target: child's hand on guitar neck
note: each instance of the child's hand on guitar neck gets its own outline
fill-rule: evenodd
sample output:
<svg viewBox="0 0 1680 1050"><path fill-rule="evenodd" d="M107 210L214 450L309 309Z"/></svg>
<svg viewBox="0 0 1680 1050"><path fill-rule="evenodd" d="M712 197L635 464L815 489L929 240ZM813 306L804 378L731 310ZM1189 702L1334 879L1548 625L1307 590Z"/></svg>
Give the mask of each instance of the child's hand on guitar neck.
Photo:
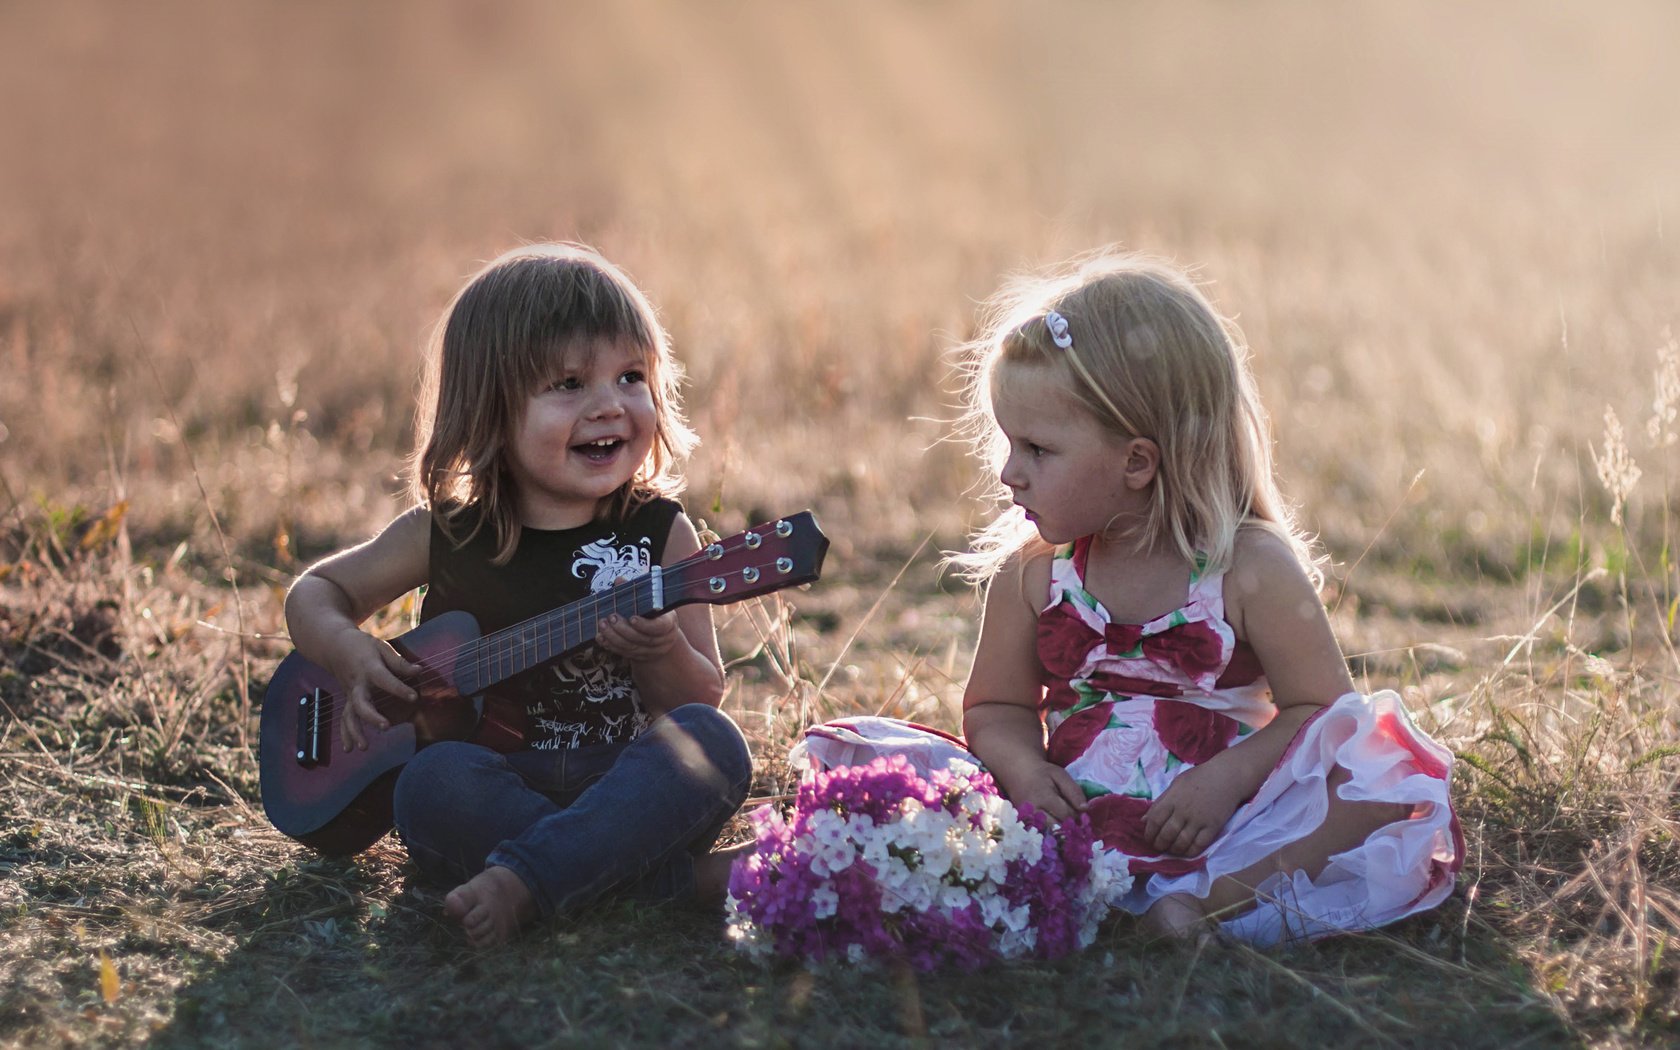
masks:
<svg viewBox="0 0 1680 1050"><path fill-rule="evenodd" d="M681 638L675 615L637 616L628 618L615 614L604 618L598 626L597 643L603 648L636 663L656 660L672 652Z"/></svg>
<svg viewBox="0 0 1680 1050"><path fill-rule="evenodd" d="M676 617L621 617L616 614L601 620L600 632L596 633L595 639L606 652L613 652L635 664L659 659L676 647L680 637Z"/></svg>
<svg viewBox="0 0 1680 1050"><path fill-rule="evenodd" d="M656 613L651 616L625 616L614 613L601 618L597 626L596 643L602 648L635 663L644 663L657 660L669 654L683 638L676 616L665 613ZM626 574L613 581L612 587L620 587L639 579L642 574Z"/></svg>
<svg viewBox="0 0 1680 1050"><path fill-rule="evenodd" d="M390 720L378 708L374 701L375 694L385 694L411 703L419 701L419 692L405 680L419 675L423 668L406 660L389 643L351 626L334 637L334 653L326 666L344 690L344 703L340 711L338 737L344 751L366 750L368 746L364 724L376 727L382 731L390 728Z"/></svg>

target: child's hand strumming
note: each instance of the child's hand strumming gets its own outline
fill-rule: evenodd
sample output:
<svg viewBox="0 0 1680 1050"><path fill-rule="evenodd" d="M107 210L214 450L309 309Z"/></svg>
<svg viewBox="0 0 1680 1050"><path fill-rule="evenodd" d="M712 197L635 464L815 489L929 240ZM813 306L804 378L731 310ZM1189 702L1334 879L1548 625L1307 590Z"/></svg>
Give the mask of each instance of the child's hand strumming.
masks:
<svg viewBox="0 0 1680 1050"><path fill-rule="evenodd" d="M334 637L334 653L328 664L328 669L340 684L346 701L340 713L338 734L343 750L366 749L368 745L363 723L371 724L382 731L389 728L390 720L378 710L373 701L375 691L413 702L419 700L418 692L403 679L417 675L422 669L403 658L389 643L365 633L358 628L349 627Z"/></svg>

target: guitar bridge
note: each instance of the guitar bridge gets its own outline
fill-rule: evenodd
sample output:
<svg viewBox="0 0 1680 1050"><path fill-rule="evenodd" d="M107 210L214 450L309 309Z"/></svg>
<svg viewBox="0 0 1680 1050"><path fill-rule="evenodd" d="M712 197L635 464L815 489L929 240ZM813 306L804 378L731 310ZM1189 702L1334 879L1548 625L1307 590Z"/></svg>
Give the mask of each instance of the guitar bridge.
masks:
<svg viewBox="0 0 1680 1050"><path fill-rule="evenodd" d="M311 768L328 763L331 755L332 711L331 696L317 687L309 694L299 697L296 760L302 768Z"/></svg>

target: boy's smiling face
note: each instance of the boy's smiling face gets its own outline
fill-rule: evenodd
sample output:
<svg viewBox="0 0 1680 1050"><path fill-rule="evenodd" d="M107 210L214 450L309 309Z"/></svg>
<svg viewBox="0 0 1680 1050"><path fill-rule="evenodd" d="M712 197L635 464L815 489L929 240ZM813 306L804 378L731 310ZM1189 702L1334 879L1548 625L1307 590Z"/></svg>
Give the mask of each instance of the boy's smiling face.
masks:
<svg viewBox="0 0 1680 1050"><path fill-rule="evenodd" d="M657 431L657 414L652 394L646 351L632 343L603 340L570 345L555 355L553 373L530 394L505 446L506 462L516 484L520 524L531 528L560 529L583 525L594 517L600 502L629 480L649 457Z"/></svg>

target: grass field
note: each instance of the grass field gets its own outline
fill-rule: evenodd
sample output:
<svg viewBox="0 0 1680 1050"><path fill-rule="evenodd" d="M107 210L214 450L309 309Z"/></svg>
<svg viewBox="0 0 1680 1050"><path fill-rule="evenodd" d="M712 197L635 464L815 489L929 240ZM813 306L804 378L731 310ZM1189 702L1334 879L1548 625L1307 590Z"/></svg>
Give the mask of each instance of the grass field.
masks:
<svg viewBox="0 0 1680 1050"><path fill-rule="evenodd" d="M0 6L0 571L0 1045L629 1045L1644 1046L1680 1039L1680 822L1675 490L1680 483L1680 9L1671 3L1145 4L611 5L166 3ZM1003 274L1115 242L1192 265L1251 341L1286 488L1333 560L1325 599L1359 682L1401 690L1417 720L1461 756L1454 787L1470 849L1459 892L1439 910L1384 932L1275 953L1153 944L1118 922L1080 959L962 976L759 967L733 955L714 916L628 906L540 929L501 955L470 952L389 841L350 862L317 859L266 825L252 749L262 687L287 646L279 598L303 563L366 536L396 511L421 347L449 296L478 263L523 240L587 241L630 270L659 306L690 374L685 394L704 443L689 468L689 510L724 534L766 515L812 507L834 541L823 580L809 590L720 612L734 714L754 738L760 797L787 789L786 749L806 723L876 709L951 727L977 628L977 597L937 565L991 509L972 497L976 468L949 436L956 387L950 354ZM372 626L396 634L413 609L391 608Z"/></svg>

